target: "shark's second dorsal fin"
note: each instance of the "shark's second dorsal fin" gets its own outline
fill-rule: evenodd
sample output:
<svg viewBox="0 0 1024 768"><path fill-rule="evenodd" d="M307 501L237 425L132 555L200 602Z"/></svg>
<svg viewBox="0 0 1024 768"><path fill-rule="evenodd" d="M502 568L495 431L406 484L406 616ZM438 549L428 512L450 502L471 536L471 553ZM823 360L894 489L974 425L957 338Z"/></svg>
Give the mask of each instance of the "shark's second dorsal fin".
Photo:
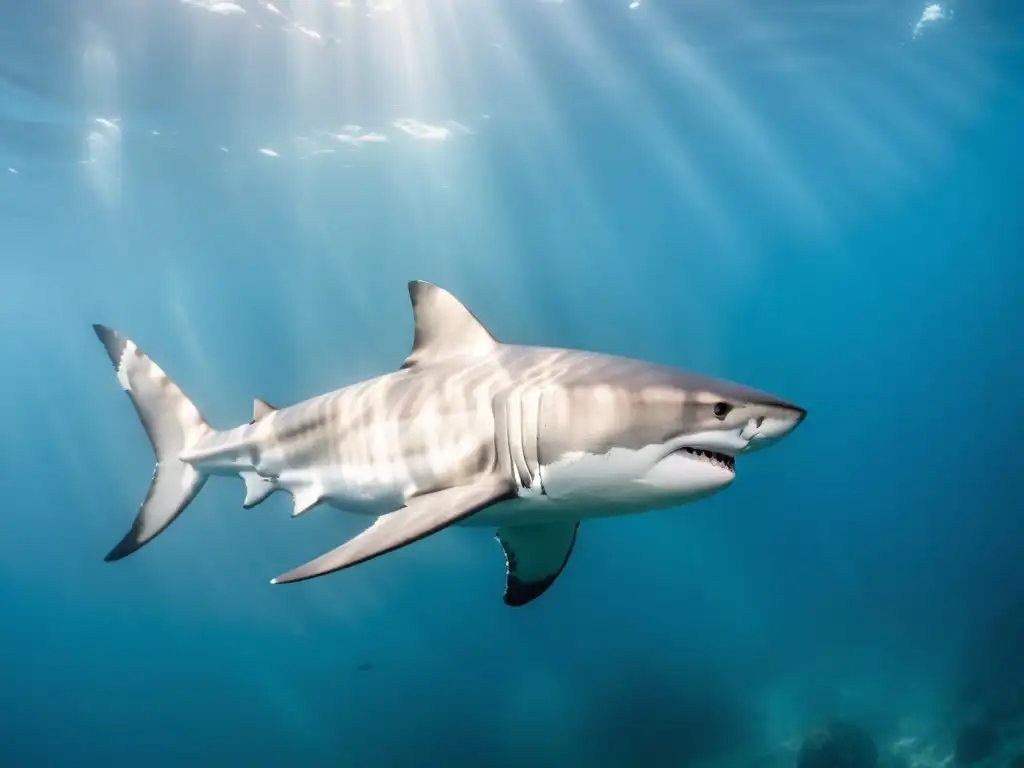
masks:
<svg viewBox="0 0 1024 768"><path fill-rule="evenodd" d="M253 409L252 424L277 409L265 401L259 398L254 398Z"/></svg>
<svg viewBox="0 0 1024 768"><path fill-rule="evenodd" d="M421 281L411 281L408 286L413 310L415 330L412 351L400 368L406 368L433 363L448 357L463 355L485 354L498 346L498 342L475 316L457 299L447 291L433 284Z"/></svg>

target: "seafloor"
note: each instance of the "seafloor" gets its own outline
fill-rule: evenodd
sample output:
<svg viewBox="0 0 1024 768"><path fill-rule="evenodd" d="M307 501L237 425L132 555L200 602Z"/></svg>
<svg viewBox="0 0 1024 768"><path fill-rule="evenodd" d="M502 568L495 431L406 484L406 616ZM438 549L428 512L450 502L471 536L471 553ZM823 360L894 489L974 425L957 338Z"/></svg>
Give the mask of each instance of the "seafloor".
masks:
<svg viewBox="0 0 1024 768"><path fill-rule="evenodd" d="M742 707L715 705L718 721L713 724L703 714L699 726L690 730L698 737L680 740L679 754L667 756L662 764L697 766L701 768L952 768L963 765L978 768L1024 768L1024 596L1008 602L998 613L969 634L959 650L924 672L902 674L898 666L878 674L885 664L860 664L837 675L846 665L838 658L826 666L813 668L801 677L765 687ZM697 711L702 694L690 705Z"/></svg>

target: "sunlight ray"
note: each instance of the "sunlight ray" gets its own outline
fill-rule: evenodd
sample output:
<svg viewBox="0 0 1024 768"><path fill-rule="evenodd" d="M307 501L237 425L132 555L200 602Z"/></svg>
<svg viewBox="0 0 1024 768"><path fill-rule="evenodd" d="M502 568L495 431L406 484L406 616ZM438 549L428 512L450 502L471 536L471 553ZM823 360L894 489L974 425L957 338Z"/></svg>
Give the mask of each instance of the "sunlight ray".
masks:
<svg viewBox="0 0 1024 768"><path fill-rule="evenodd" d="M850 73L833 76L833 88L823 85L820 77L801 67L798 59L793 66L788 66L783 74L790 89L800 94L802 103L814 105L814 115L824 118L834 127L831 140L837 147L848 146L853 148L878 170L873 174L865 173L853 181L862 193L879 184L883 178L890 186L895 178L906 183L915 179L920 175L909 160L904 147L895 144L876 121L860 114L848 98L841 98L836 94L842 94L851 77ZM740 2L733 1L720 4L721 10L733 24L742 25L752 14L748 6ZM771 39L780 37L781 33L776 32L778 22L773 18L764 17L757 22ZM783 61L797 55L779 47L773 54ZM871 78L873 83L879 82L869 73L852 72L852 77Z"/></svg>
<svg viewBox="0 0 1024 768"><path fill-rule="evenodd" d="M684 196L724 243L734 247L746 247L737 222L729 218L719 201L721 195L706 174L700 171L693 156L669 131L650 94L650 89L629 72L629 68L602 52L596 31L583 14L573 15L556 13L552 22L571 51L582 82L599 85L603 98L630 104L630 109L644 133L640 140L648 146L653 145Z"/></svg>
<svg viewBox="0 0 1024 768"><path fill-rule="evenodd" d="M926 55L914 55L918 51L908 45L898 51L894 51L888 56L881 59L880 64L905 78L914 92L923 94L943 112L943 118L961 122L975 119L985 99L993 88L999 84L992 65L978 57L967 57L959 48L948 46L951 50L942 50L939 60L928 61L932 58Z"/></svg>
<svg viewBox="0 0 1024 768"><path fill-rule="evenodd" d="M609 226L607 212L595 192L598 188L584 173L584 164L575 147L577 134L588 126L571 126L547 85L544 73L536 63L538 39L526 39L508 20L492 17L478 18L486 40L491 41L495 60L511 81L521 84L510 103L497 104L493 114L494 129L510 139L517 166L524 169L533 200L550 197L555 186L560 190L558 198L571 204L575 216L580 218L582 226L572 231L559 227L544 230L546 253L526 252L516 259L525 279L532 274L555 285L573 285L576 292L589 293L588 285L604 270L603 285L612 284L625 296L642 291L642 280L637 277L636 263L620 257L626 250L623 234ZM570 266L578 257L590 266L585 271L575 270ZM561 269L567 270L558 281L555 274ZM533 292L527 291L523 300L529 300Z"/></svg>
<svg viewBox="0 0 1024 768"><path fill-rule="evenodd" d="M82 62L83 94L89 115L84 145L83 166L87 179L93 186L98 196L108 208L118 209L121 201L122 160L121 145L121 121L119 91L118 64L114 50L94 33L85 46Z"/></svg>
<svg viewBox="0 0 1024 768"><path fill-rule="evenodd" d="M783 152L778 140L772 139L752 111L746 108L735 92L702 61L696 48L691 45L678 25L652 11L645 14L640 25L646 36L655 41L654 49L667 63L678 77L694 82L708 105L721 119L715 122L724 130L735 133L741 148L757 169L763 171L763 178L759 183L768 183L788 201L789 214L796 224L805 224L818 233L828 232L828 214L811 194L788 155Z"/></svg>

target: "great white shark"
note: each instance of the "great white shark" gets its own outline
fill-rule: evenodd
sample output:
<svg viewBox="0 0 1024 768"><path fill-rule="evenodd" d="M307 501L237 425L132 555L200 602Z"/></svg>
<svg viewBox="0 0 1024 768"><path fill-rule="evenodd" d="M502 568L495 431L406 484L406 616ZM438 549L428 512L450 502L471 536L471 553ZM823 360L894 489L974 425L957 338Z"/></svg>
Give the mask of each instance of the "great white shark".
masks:
<svg viewBox="0 0 1024 768"><path fill-rule="evenodd" d="M103 325L94 326L152 444L157 462L149 490L131 528L104 560L120 560L154 539L180 515L213 475L241 477L245 485L244 508L254 507L278 489L292 494L293 517L321 504L372 517L374 522L344 544L272 580L273 584L296 582L342 570L405 546L452 525L495 528L506 559L505 604L520 607L542 595L562 572L571 554L581 520L674 507L708 497L733 483L736 457L778 442L802 422L807 411L791 403L748 387L637 360L583 351L502 344L455 296L433 284L415 280L408 285L414 320L413 349L398 370L281 409L255 399L252 421L223 432L210 427L190 399L133 341Z"/></svg>

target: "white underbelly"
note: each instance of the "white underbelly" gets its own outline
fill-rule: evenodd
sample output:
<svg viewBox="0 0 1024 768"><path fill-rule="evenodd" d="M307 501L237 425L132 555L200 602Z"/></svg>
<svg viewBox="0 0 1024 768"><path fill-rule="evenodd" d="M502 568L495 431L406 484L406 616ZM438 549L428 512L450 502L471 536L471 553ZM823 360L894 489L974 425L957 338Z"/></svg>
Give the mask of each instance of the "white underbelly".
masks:
<svg viewBox="0 0 1024 768"><path fill-rule="evenodd" d="M498 503L475 514L457 524L464 527L498 527L506 525L526 525L552 523L634 514L670 506L678 506L705 497L701 495L681 500L658 504L655 500L644 503L632 503L628 501L608 502L592 499L557 500L547 496L524 496Z"/></svg>
<svg viewBox="0 0 1024 768"><path fill-rule="evenodd" d="M360 473L351 467L329 466L287 470L280 475L277 482L279 488L290 491L299 491L309 487L316 488L323 504L354 513L377 516L396 510L404 505L407 482L396 476L385 477L373 472Z"/></svg>
<svg viewBox="0 0 1024 768"><path fill-rule="evenodd" d="M549 500L526 497L521 497L500 502L484 509L456 524L462 527L499 527L507 525L526 525L543 523L573 521L579 519L579 510L555 503Z"/></svg>

